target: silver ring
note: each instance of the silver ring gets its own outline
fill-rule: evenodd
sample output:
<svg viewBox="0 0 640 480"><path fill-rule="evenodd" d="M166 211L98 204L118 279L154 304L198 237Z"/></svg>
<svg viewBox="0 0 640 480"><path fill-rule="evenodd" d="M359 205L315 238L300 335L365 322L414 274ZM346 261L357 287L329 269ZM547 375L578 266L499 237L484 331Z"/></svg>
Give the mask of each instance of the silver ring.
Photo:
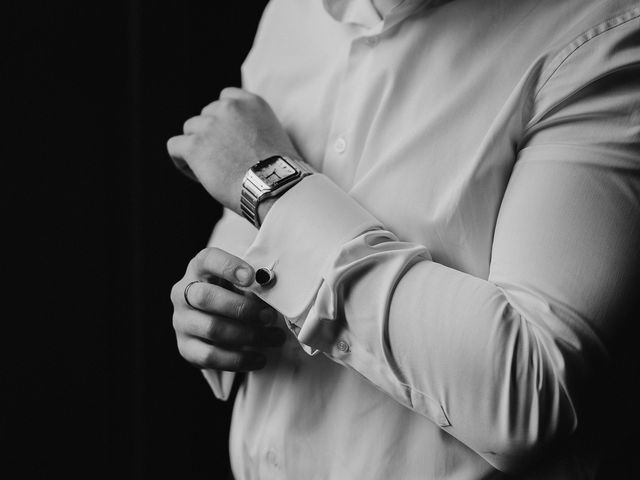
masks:
<svg viewBox="0 0 640 480"><path fill-rule="evenodd" d="M195 310L199 310L199 309L191 304L188 298L188 292L192 285L196 284L197 283L205 283L199 280L195 280L195 281L190 282L185 288L183 293L185 301L189 307Z"/></svg>

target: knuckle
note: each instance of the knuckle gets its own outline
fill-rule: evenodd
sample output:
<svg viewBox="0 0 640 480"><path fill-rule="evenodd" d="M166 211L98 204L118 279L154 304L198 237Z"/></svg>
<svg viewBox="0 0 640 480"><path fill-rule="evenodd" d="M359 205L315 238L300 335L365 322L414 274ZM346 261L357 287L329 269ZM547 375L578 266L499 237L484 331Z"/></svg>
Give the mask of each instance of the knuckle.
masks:
<svg viewBox="0 0 640 480"><path fill-rule="evenodd" d="M202 249L193 259L195 263L199 266L204 266L207 262L208 258L212 255L212 250L215 250L211 247L207 247L207 248Z"/></svg>
<svg viewBox="0 0 640 480"><path fill-rule="evenodd" d="M189 262L186 270L185 277L191 274L192 275L198 270L201 264L199 258L196 254Z"/></svg>
<svg viewBox="0 0 640 480"><path fill-rule="evenodd" d="M220 108L224 110L228 110L232 108L236 105L236 100L232 98L226 97L225 98L221 98L219 101Z"/></svg>
<svg viewBox="0 0 640 480"><path fill-rule="evenodd" d="M196 130L197 124L197 117L191 117L184 121L182 128L185 135L188 135L188 133L193 131Z"/></svg>
<svg viewBox="0 0 640 480"><path fill-rule="evenodd" d="M201 113L203 115L211 114L209 113L212 112L212 111L216 102L211 102L202 108Z"/></svg>
<svg viewBox="0 0 640 480"><path fill-rule="evenodd" d="M178 315L174 313L172 316L172 326L174 330L174 331L178 332L180 329L180 323Z"/></svg>
<svg viewBox="0 0 640 480"><path fill-rule="evenodd" d="M243 90L239 88L231 86L229 86L222 89L219 94L219 98L220 100L227 99L236 99L242 96Z"/></svg>
<svg viewBox="0 0 640 480"><path fill-rule="evenodd" d="M167 139L166 143L166 147L167 151L170 155L174 155L175 154L177 149L176 147L177 137L174 136Z"/></svg>
<svg viewBox="0 0 640 480"><path fill-rule="evenodd" d="M184 300L183 297L183 279L177 282L171 287L170 294L170 299L172 303L175 307Z"/></svg>
<svg viewBox="0 0 640 480"><path fill-rule="evenodd" d="M192 257L188 264L186 271L187 272L185 276L189 274L189 272L192 272L199 269L202 263L203 254L200 250L196 255Z"/></svg>
<svg viewBox="0 0 640 480"><path fill-rule="evenodd" d="M179 353L183 358L191 363L194 363L194 360L186 344L186 343L182 337L178 336L177 339L177 348Z"/></svg>
<svg viewBox="0 0 640 480"><path fill-rule="evenodd" d="M222 275L227 279L233 281L235 276L235 271L237 267L235 260L231 257L226 257L223 262L222 269Z"/></svg>

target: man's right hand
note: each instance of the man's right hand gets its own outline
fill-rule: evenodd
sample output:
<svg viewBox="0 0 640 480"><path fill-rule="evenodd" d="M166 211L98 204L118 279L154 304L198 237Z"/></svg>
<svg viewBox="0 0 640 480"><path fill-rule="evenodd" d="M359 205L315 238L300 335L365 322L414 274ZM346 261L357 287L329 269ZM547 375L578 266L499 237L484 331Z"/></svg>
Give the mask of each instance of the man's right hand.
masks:
<svg viewBox="0 0 640 480"><path fill-rule="evenodd" d="M217 248L206 248L190 261L184 277L172 287L171 298L174 307L173 322L180 354L189 362L198 368L237 371L257 370L265 366L266 358L261 351L267 347L281 346L285 339L284 331L271 325L276 322L277 312L254 295L237 290L232 286L245 287L253 283L254 275L252 267L241 259ZM188 290L188 304L185 298L185 287L197 280Z"/></svg>

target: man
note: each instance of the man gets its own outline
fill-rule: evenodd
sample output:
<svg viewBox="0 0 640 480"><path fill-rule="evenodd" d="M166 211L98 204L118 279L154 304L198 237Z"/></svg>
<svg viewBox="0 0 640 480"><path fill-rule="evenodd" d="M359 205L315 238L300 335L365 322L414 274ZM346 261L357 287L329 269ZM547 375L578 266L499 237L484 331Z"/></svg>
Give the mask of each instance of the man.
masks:
<svg viewBox="0 0 640 480"><path fill-rule="evenodd" d="M267 6L252 50L243 66L243 89L229 88L184 125L184 134L170 139L167 147L174 160L227 209L207 248L196 256L172 292L180 353L202 370L218 398L227 399L238 370L247 372L236 397L230 442L232 465L237 479L300 478L359 479L477 479L512 474L520 478L578 478L596 473L609 437L595 435L612 408L600 376L617 352L617 340L638 315L636 278L640 263L640 2L628 0L484 0L422 1L416 0L274 0Z"/></svg>

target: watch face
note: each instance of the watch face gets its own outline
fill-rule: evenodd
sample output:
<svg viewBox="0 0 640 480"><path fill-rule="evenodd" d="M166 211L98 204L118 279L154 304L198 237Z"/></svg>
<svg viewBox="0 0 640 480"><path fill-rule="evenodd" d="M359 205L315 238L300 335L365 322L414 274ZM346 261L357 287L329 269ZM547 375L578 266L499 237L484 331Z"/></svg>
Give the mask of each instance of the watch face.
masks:
<svg viewBox="0 0 640 480"><path fill-rule="evenodd" d="M254 173L267 185L272 188L288 178L297 175L297 170L284 159L279 156L271 161L267 161L264 165L254 168Z"/></svg>

